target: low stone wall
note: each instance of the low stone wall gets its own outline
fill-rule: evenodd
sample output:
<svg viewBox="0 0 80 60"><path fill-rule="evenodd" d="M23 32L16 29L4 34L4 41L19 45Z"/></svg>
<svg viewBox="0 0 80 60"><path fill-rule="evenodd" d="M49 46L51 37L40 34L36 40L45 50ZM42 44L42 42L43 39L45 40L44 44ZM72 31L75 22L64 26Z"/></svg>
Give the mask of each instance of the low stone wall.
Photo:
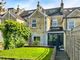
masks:
<svg viewBox="0 0 80 60"><path fill-rule="evenodd" d="M53 52L51 58L51 60L55 60L56 54L56 47L54 47Z"/></svg>

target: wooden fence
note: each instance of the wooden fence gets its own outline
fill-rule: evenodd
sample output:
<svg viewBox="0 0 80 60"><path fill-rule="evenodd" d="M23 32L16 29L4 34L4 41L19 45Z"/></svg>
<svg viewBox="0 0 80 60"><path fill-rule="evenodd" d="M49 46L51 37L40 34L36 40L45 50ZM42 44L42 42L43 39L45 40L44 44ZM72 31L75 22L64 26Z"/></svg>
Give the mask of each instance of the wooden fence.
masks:
<svg viewBox="0 0 80 60"><path fill-rule="evenodd" d="M76 27L70 31L66 31L66 51L68 54L70 58L70 60L80 60L80 26Z"/></svg>

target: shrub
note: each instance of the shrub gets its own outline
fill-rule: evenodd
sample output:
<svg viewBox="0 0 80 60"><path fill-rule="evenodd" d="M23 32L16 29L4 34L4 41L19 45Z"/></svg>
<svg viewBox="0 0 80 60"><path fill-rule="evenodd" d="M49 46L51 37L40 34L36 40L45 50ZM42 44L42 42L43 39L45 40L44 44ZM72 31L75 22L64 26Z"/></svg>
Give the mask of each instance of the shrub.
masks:
<svg viewBox="0 0 80 60"><path fill-rule="evenodd" d="M25 25L21 23L17 22L13 20L5 20L0 26L1 31L3 32L4 42L4 48L6 49L10 49L18 47L20 47L24 46L26 40L27 41L28 40L31 34L31 30L29 29L30 28Z"/></svg>
<svg viewBox="0 0 80 60"><path fill-rule="evenodd" d="M33 42L33 46L39 46L40 45L40 41L36 40Z"/></svg>

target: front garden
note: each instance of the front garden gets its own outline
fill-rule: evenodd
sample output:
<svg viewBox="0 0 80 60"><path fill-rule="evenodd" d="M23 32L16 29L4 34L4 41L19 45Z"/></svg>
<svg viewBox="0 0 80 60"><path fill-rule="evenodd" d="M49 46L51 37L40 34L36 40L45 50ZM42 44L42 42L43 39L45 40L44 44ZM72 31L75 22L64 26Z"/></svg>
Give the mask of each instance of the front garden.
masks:
<svg viewBox="0 0 80 60"><path fill-rule="evenodd" d="M50 60L53 50L52 48L47 48L33 47L21 47L23 48L18 48L6 50L1 50L0 52L0 56L6 58L10 58L21 59L25 59L38 60Z"/></svg>
<svg viewBox="0 0 80 60"><path fill-rule="evenodd" d="M28 44L28 41L31 39L29 39L31 36L31 31L29 27L24 24L17 22L13 20L5 20L4 22L0 24L0 30L2 31L3 35L3 45L2 43L4 50L0 50L0 60L7 60L5 59L10 60L50 60L53 50L52 48L38 47L24 47L25 45L29 46L32 44ZM35 40L34 44L31 45L36 46L38 45L38 41L36 41L40 39L39 38L35 38Z"/></svg>

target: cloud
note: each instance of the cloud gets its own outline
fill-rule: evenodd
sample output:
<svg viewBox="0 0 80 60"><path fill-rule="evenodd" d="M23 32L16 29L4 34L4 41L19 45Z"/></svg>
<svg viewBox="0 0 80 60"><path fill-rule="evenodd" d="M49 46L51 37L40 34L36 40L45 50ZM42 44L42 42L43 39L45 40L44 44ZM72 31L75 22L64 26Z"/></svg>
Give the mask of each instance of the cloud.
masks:
<svg viewBox="0 0 80 60"><path fill-rule="evenodd" d="M64 0L64 6L65 8L76 7L80 7L80 0ZM60 7L60 2L61 4L60 0L56 0L54 3L54 1L45 5L44 3L43 6L45 8L53 8Z"/></svg>
<svg viewBox="0 0 80 60"><path fill-rule="evenodd" d="M60 2L59 2L55 0L30 0L24 4L22 3L20 3L22 9L23 8L24 8L28 10L29 9L35 9L37 6L37 2L40 1L40 5L44 8L47 9L48 8L59 7Z"/></svg>
<svg viewBox="0 0 80 60"><path fill-rule="evenodd" d="M17 6L19 4L21 8L24 8L27 9L27 10L34 9L37 7L37 2L40 1L40 4L43 8L48 9L48 8L56 8L56 7L60 7L60 0L6 0L9 1L9 3L7 3L8 5L7 5L8 7L13 7L16 8ZM64 0L64 6L65 8L69 8L69 7L80 7L80 3L79 2L80 2L80 0ZM13 1L13 2L10 1ZM13 2L14 2L14 3Z"/></svg>
<svg viewBox="0 0 80 60"><path fill-rule="evenodd" d="M30 1L25 5L23 3L24 8L27 9L35 9L37 4L37 1L40 1L40 5L44 8L46 9L51 8L61 7L60 6L60 2L61 4L60 0L34 0L36 1L32 0L28 0ZM76 7L80 7L80 2L79 4L80 0L64 0L64 6L65 8Z"/></svg>
<svg viewBox="0 0 80 60"><path fill-rule="evenodd" d="M65 1L64 2L64 7L68 8L71 7L76 7L80 6L80 3L77 2L80 2L80 0L67 0Z"/></svg>
<svg viewBox="0 0 80 60"><path fill-rule="evenodd" d="M35 0L28 0L27 2L27 0L23 3L19 2L21 3L17 3L20 5L20 8L24 8L28 10L33 9L35 9L37 6L37 0L33 1Z"/></svg>

